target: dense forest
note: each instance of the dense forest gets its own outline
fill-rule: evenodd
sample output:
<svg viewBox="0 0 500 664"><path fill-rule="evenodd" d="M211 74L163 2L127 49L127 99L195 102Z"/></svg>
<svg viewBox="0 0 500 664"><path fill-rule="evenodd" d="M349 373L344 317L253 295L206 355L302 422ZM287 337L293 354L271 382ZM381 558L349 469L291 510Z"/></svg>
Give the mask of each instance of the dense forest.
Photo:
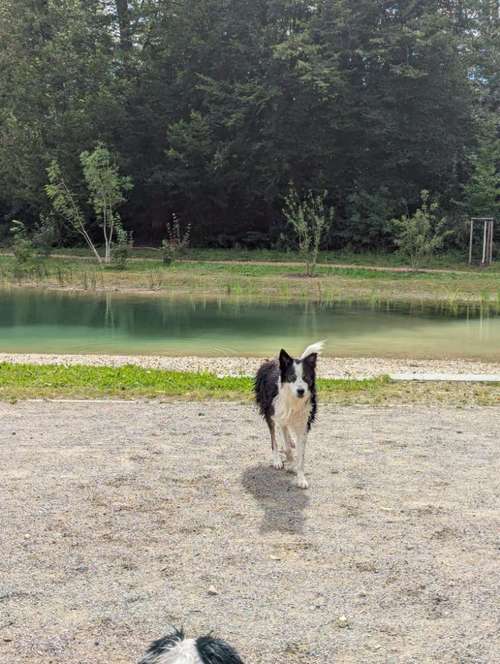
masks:
<svg viewBox="0 0 500 664"><path fill-rule="evenodd" d="M55 158L86 214L92 216L79 156L102 142L111 152L121 173L134 183L120 211L124 225L138 244L158 244L165 234L165 222L174 212L184 225L190 224L193 243L210 246L267 246L285 248L290 241L281 209L290 181L301 192L326 190L336 215L327 245L355 249L393 247L389 220L416 210L422 190L430 191L452 231L446 238L449 245L464 243L466 217L498 214L498 134L500 47L498 0L89 0L0 0L0 242L7 239L12 220L19 219L32 226L51 210L45 187L48 167ZM66 243L77 241L67 230L61 236Z"/></svg>

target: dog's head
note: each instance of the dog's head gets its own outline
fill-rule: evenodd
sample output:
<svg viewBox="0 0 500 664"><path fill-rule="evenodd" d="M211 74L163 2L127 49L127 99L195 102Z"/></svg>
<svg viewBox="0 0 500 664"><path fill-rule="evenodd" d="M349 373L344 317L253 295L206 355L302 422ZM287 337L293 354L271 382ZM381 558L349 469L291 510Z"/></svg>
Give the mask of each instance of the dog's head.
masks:
<svg viewBox="0 0 500 664"><path fill-rule="evenodd" d="M175 630L171 633L152 643L144 658L140 660L139 664L244 664L238 653L229 644L222 640L208 636L196 639L186 639L182 630Z"/></svg>
<svg viewBox="0 0 500 664"><path fill-rule="evenodd" d="M279 356L279 361L281 380L282 385L287 384L294 395L298 398L309 398L315 384L315 376L317 357L317 353L314 352L301 359L293 359L286 351L282 349Z"/></svg>

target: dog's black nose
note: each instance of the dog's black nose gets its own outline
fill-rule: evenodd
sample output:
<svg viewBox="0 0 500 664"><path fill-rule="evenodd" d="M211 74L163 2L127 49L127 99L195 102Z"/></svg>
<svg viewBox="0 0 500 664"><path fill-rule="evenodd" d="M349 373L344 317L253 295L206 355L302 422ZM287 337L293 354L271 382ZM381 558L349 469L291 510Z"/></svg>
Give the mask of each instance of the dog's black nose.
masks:
<svg viewBox="0 0 500 664"><path fill-rule="evenodd" d="M301 388L297 389L297 396L301 398L304 396L305 392L305 390Z"/></svg>

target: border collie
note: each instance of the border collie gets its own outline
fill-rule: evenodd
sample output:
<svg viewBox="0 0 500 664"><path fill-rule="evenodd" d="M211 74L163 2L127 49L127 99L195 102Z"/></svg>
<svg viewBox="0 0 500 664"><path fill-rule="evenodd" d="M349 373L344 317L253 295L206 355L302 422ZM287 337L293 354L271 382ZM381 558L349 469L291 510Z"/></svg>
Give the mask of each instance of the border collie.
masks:
<svg viewBox="0 0 500 664"><path fill-rule="evenodd" d="M139 664L244 664L235 650L223 640L213 638L210 636L200 637L196 639L186 639L182 630L175 630L171 633L152 643L144 657L140 660Z"/></svg>
<svg viewBox="0 0 500 664"><path fill-rule="evenodd" d="M272 464L277 470L284 467L279 451L276 438L276 424L280 427L284 439L287 470L296 472L296 483L298 487L306 489L308 485L304 472L305 447L308 433L316 417L317 407L315 380L317 358L325 341L321 341L307 347L298 359L293 358L284 350L280 350L279 359L264 362L258 370L255 380L255 397L261 413L268 425L271 434L272 456ZM292 449L297 446L297 457L295 465Z"/></svg>

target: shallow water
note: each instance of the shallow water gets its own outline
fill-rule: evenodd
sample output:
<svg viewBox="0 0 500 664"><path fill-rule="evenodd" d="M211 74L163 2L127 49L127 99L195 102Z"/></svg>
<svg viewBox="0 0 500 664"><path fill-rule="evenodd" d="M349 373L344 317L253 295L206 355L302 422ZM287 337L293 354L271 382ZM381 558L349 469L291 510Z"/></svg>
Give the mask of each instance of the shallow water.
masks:
<svg viewBox="0 0 500 664"><path fill-rule="evenodd" d="M296 354L309 342L327 338L327 355L432 358L447 359L464 357L500 361L500 315L473 307L446 310L441 307L410 304L374 306L364 303L317 304L313 303L235 303L211 301L171 300L161 297L74 294L28 290L0 291L0 352L153 354L176 355L273 355L281 346Z"/></svg>

